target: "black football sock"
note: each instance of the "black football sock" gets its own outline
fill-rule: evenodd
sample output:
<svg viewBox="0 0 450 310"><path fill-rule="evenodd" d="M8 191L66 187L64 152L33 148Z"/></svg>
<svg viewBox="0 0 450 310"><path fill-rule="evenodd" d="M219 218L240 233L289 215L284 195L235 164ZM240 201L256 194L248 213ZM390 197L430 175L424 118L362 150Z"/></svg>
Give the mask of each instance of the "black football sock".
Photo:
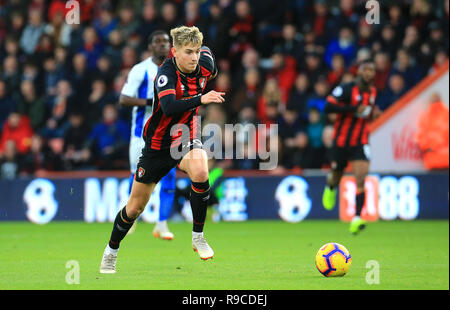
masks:
<svg viewBox="0 0 450 310"><path fill-rule="evenodd" d="M112 231L109 243L109 247L113 249L118 249L120 244L120 243L126 235L129 230L132 226L134 222L134 219L131 219L127 216L126 211L126 207L123 208L123 209L119 211L115 219L114 224L113 231Z"/></svg>
<svg viewBox="0 0 450 310"><path fill-rule="evenodd" d="M210 195L210 189L209 180L200 183L192 182L191 189L191 193L190 201L193 217L193 232L203 232L203 228L206 217L207 211L208 202Z"/></svg>
<svg viewBox="0 0 450 310"><path fill-rule="evenodd" d="M365 201L365 191L361 191L363 192L357 193L356 198L356 216L361 216L361 212L363 208Z"/></svg>

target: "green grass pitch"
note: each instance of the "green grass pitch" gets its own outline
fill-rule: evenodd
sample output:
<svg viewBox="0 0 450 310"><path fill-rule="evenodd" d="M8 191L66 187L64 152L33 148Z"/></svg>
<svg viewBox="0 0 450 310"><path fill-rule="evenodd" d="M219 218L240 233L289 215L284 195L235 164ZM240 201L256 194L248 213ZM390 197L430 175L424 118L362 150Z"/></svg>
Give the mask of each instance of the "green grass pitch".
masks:
<svg viewBox="0 0 450 310"><path fill-rule="evenodd" d="M321 221L309 220L295 224L278 221L253 221L238 223L206 223L205 236L215 252L214 260L202 261L191 247L191 223L168 223L175 236L173 241L156 240L152 235L153 224L139 223L134 234L127 236L123 242L119 254L116 274L99 274L99 265L103 251L110 234L112 223L90 224L79 222L55 222L41 226L29 223L0 222L0 289L118 289L239 290L366 289L449 289L449 220L442 221L382 222L372 223L358 236L348 235L348 224L335 221ZM314 258L319 247L328 242L342 243L350 251L353 261L349 273L342 278L325 278L315 269ZM70 260L76 260L80 267L80 284L66 284L66 262ZM380 283L369 285L366 281L366 263L370 260L376 260L379 264Z"/></svg>

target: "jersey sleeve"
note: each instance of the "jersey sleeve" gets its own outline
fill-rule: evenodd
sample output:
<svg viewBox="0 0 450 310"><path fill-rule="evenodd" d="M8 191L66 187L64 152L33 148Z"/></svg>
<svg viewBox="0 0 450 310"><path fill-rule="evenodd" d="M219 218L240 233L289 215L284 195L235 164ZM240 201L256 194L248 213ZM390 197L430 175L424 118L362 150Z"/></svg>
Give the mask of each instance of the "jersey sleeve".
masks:
<svg viewBox="0 0 450 310"><path fill-rule="evenodd" d="M192 97L194 98L177 100L176 97L176 86L178 81L178 77L174 68L170 64L166 64L161 67L158 72L157 76L155 80L155 87L157 96L160 103L162 112L167 116L171 116L188 111L201 105L201 95L196 96Z"/></svg>
<svg viewBox="0 0 450 310"><path fill-rule="evenodd" d="M340 104L338 103L344 104L348 101L347 99L349 98L348 93L349 93L349 89L348 85L344 84L343 85L339 85L333 89L333 90L329 96L328 95L327 101L328 101L335 104Z"/></svg>
<svg viewBox="0 0 450 310"><path fill-rule="evenodd" d="M178 77L174 69L166 62L159 68L159 69L154 82L156 94L160 100L164 97L171 94L175 96L176 92L176 88Z"/></svg>
<svg viewBox="0 0 450 310"><path fill-rule="evenodd" d="M343 113L354 112L357 110L357 106L353 106L350 104L351 100L351 90L350 92L351 87L347 84L343 84L336 87L332 92L326 99L325 113Z"/></svg>
<svg viewBox="0 0 450 310"><path fill-rule="evenodd" d="M135 65L131 70L128 75L127 81L126 82L122 89L121 94L127 96L137 98L138 96L138 90L144 78L144 72L141 71L137 65Z"/></svg>
<svg viewBox="0 0 450 310"><path fill-rule="evenodd" d="M200 52L200 57L199 64L210 72L212 74L208 77L208 81L216 77L218 73L218 69L215 60L215 58L211 50L206 46L202 46Z"/></svg>

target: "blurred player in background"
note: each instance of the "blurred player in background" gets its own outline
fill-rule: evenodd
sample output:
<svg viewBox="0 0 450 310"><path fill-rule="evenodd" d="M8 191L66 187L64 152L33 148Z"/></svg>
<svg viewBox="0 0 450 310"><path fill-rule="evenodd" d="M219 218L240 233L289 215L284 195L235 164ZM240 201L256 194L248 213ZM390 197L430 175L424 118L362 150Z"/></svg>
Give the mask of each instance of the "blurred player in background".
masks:
<svg viewBox="0 0 450 310"><path fill-rule="evenodd" d="M176 166L188 174L191 181L190 201L193 217L192 246L203 260L210 259L214 256L214 252L207 242L203 233L210 191L208 164L207 154L202 145L200 123L197 118L199 107L204 104L217 103L223 103L225 93L213 91L203 94L208 81L215 77L218 71L213 55L208 47L203 46L203 35L196 26L190 27L182 26L171 30L173 41L172 53L173 57L166 59L159 69L155 82L155 96L152 115L145 125L144 132L145 145L138 163L135 178L127 205L119 211L116 217L109 242L105 249L100 268L100 273L115 273L118 250L121 242L135 221L144 210L157 183Z"/></svg>
<svg viewBox="0 0 450 310"><path fill-rule="evenodd" d="M369 171L370 157L369 136L368 124L374 118L379 116L380 111L375 104L377 92L373 83L376 72L374 63L370 60L366 60L360 64L355 81L340 85L334 89L332 93L327 99L327 103L325 109L325 113L337 113L337 119L334 126L333 146L331 153L331 164L332 170L327 177L327 184L323 193L323 206L328 210L332 210L335 206L338 187L348 162L350 162L356 181L357 190L356 197L356 213L350 225L350 232L355 235L361 230L365 228L365 222L361 217L361 212L365 202L365 191L364 187L365 179Z"/></svg>
<svg viewBox="0 0 450 310"><path fill-rule="evenodd" d="M154 92L154 87L153 83L158 71L158 67L163 63L170 51L170 39L168 34L161 30L156 30L149 36L148 45L148 49L153 56L137 64L131 69L126 83L123 88L119 99L119 103L124 106L133 107L131 135L129 150L129 157L131 174L129 191L131 192L132 185L135 175L134 175L141 152L145 145L145 142L142 136L144 126L152 114L152 108ZM153 231L153 236L166 240L171 240L175 237L169 230L167 223L173 204L175 192L175 167L168 174L161 179L160 197L159 219L156 224ZM129 233L133 232L136 222L135 223Z"/></svg>

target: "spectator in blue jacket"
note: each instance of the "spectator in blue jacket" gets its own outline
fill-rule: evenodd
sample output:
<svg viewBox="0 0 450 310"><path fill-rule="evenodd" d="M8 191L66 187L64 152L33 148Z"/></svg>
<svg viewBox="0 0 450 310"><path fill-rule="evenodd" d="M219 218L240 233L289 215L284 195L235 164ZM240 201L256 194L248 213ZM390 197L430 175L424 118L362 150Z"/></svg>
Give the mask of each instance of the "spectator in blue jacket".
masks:
<svg viewBox="0 0 450 310"><path fill-rule="evenodd" d="M394 74L389 78L387 87L383 91L380 96L377 97L377 104L381 110L385 110L394 103L398 100L405 94L407 90L403 76L400 74Z"/></svg>
<svg viewBox="0 0 450 310"><path fill-rule="evenodd" d="M93 27L86 27L83 33L83 37L84 43L82 48L80 52L86 56L87 60L87 66L89 70L95 70L97 65L97 61L103 53L104 48L103 43L99 39L95 30Z"/></svg>
<svg viewBox="0 0 450 310"><path fill-rule="evenodd" d="M99 17L94 20L93 25L97 33L102 41L107 41L107 39L111 31L113 31L117 26L118 22L117 18L114 17L114 13L111 6L108 4L103 4L100 10Z"/></svg>
<svg viewBox="0 0 450 310"><path fill-rule="evenodd" d="M121 158L126 158L123 153L127 152L128 148L130 133L127 123L119 119L117 110L115 106L110 103L103 108L103 120L95 125L88 138L86 145L86 147L92 151L94 158L97 158L98 169L110 169L125 168L123 167L117 167L115 161Z"/></svg>
<svg viewBox="0 0 450 310"><path fill-rule="evenodd" d="M419 66L415 62L415 61L408 52L404 49L400 49L397 53L397 58L395 62L391 71L390 75L394 75L398 74L402 75L403 79L404 79L406 88L409 90L420 82L423 77L423 73Z"/></svg>
<svg viewBox="0 0 450 310"><path fill-rule="evenodd" d="M321 113L323 112L326 104L326 97L328 96L329 92L329 87L328 83L324 77L321 77L314 85L314 92L307 102L307 109L315 108L316 109Z"/></svg>
<svg viewBox="0 0 450 310"><path fill-rule="evenodd" d="M316 108L310 108L308 116L309 123L307 126L306 131L308 138L311 155L309 164L309 168L319 169L325 161L326 159L325 157L326 151L324 147L322 138L323 134L324 125L320 111Z"/></svg>
<svg viewBox="0 0 450 310"><path fill-rule="evenodd" d="M326 50L325 55L325 62L331 69L333 55L338 54L343 55L347 67L351 65L356 56L356 49L354 39L354 35L352 30L349 26L345 26L340 29L338 38L331 41Z"/></svg>
<svg viewBox="0 0 450 310"><path fill-rule="evenodd" d="M25 28L22 34L20 41L20 47L24 50L26 54L30 55L34 53L37 45L41 36L44 32L45 28L45 25L42 20L42 12L36 9L32 9L29 14L29 24Z"/></svg>

